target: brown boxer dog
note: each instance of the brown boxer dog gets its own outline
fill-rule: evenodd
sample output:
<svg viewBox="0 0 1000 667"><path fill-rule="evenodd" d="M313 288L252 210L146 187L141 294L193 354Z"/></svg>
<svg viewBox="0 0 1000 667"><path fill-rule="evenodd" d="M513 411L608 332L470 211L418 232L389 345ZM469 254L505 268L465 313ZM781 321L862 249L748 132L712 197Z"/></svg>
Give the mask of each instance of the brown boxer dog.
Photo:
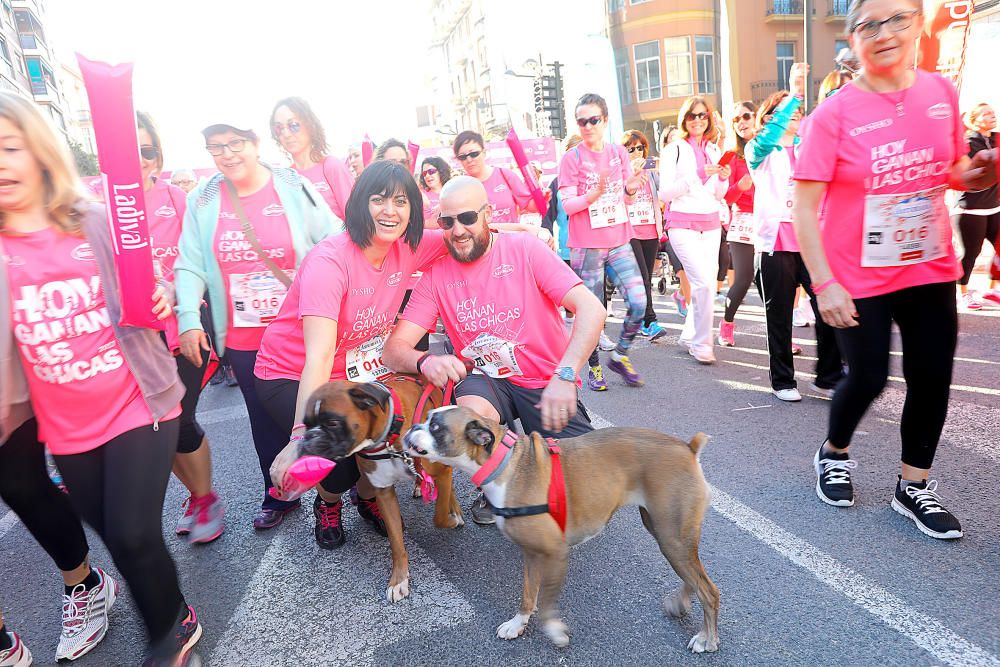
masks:
<svg viewBox="0 0 1000 667"><path fill-rule="evenodd" d="M548 444L538 433L518 437L504 427L464 407L446 407L432 411L427 421L410 429L403 440L408 451L426 460L447 463L474 475L496 513L499 530L521 547L524 561L523 593L519 613L496 629L498 637L509 640L521 636L537 606L544 631L557 647L569 644L568 627L560 620L557 602L567 570L568 548L593 537L603 530L616 510L624 505L638 505L643 525L655 538L664 556L684 583L680 590L663 598L665 611L676 618L690 610L692 594L696 594L704 610L704 626L687 644L693 652L717 651L719 645L718 630L719 591L704 570L698 552L703 516L709 504L709 490L697 458L708 437L699 432L689 443L653 430L634 428L609 428Z"/></svg>
<svg viewBox="0 0 1000 667"><path fill-rule="evenodd" d="M375 488L377 503L385 523L391 550L392 568L386 594L391 603L409 596L408 556L404 545L402 519L394 485L396 481L413 479L413 475L403 456L401 436L411 426L414 413L424 386L421 381L409 376L391 376L381 384L334 381L322 385L310 396L304 419L307 429L304 439L297 443L291 443L279 454L271 468L272 478L279 487L283 471L300 456L318 456L336 461L358 453L358 466ZM421 464L433 479L438 492L435 509L434 525L439 528L456 528L464 525L462 511L453 490L452 469L447 465L428 461ZM436 387L430 395L425 410L442 406L443 394ZM394 406L389 388L397 395L399 406Z"/></svg>

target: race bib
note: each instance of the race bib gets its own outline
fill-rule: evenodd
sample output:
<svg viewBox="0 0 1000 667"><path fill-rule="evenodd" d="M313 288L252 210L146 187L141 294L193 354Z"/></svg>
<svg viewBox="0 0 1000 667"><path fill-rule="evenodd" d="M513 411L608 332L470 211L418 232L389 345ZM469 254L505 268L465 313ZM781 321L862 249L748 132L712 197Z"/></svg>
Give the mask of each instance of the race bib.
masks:
<svg viewBox="0 0 1000 667"><path fill-rule="evenodd" d="M236 328L257 328L266 326L276 318L287 293L287 288L269 271L263 271L243 274L229 274L230 296L233 314L232 326ZM290 278L294 278L295 271L286 271Z"/></svg>
<svg viewBox="0 0 1000 667"><path fill-rule="evenodd" d="M907 194L871 195L866 196L861 258L861 266L866 267L882 267L905 266L935 260L946 256L950 231L946 224L948 219L944 199L945 185L934 188Z"/></svg>
<svg viewBox="0 0 1000 667"><path fill-rule="evenodd" d="M734 213L726 238L727 242L736 242L748 244L753 244L754 222L753 213L741 212Z"/></svg>
<svg viewBox="0 0 1000 667"><path fill-rule="evenodd" d="M589 207L590 223L593 229L605 228L626 223L629 218L623 199L623 187L620 181L609 182L605 192Z"/></svg>
<svg viewBox="0 0 1000 667"><path fill-rule="evenodd" d="M655 224L656 220L652 201L647 197L635 200L628 208L629 219L632 226L649 225Z"/></svg>
<svg viewBox="0 0 1000 667"><path fill-rule="evenodd" d="M473 361L475 369L494 378L503 378L523 375L516 359L516 353L517 343L505 340L487 332L482 332L465 348L461 352L462 356Z"/></svg>
<svg viewBox="0 0 1000 667"><path fill-rule="evenodd" d="M345 365L347 379L353 382L363 383L381 381L387 378L392 372L384 363L382 357L386 335L377 335L360 346L347 352Z"/></svg>

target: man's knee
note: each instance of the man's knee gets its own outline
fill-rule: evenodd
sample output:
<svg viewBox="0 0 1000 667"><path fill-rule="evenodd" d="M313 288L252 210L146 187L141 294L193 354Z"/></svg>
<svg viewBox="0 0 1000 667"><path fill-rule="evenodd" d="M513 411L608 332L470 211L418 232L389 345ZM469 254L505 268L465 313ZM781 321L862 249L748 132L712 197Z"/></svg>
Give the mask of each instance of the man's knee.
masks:
<svg viewBox="0 0 1000 667"><path fill-rule="evenodd" d="M483 397L476 395L465 395L457 398L457 405L469 408L485 418L490 419L499 423L503 421L496 407Z"/></svg>

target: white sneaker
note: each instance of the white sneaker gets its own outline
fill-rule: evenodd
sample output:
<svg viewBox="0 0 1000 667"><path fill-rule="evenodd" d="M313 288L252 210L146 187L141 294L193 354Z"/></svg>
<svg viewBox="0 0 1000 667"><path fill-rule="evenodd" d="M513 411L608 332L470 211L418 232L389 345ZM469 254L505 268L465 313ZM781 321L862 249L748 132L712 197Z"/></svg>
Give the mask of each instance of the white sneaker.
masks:
<svg viewBox="0 0 1000 667"><path fill-rule="evenodd" d="M969 292L963 295L962 295L959 301L959 307L969 311L977 311L982 309L982 304L973 292Z"/></svg>
<svg viewBox="0 0 1000 667"><path fill-rule="evenodd" d="M822 388L817 385L814 382L809 385L811 393L818 396L829 399L833 398L835 392L835 388Z"/></svg>
<svg viewBox="0 0 1000 667"><path fill-rule="evenodd" d="M792 321L793 327L800 328L809 326L809 321L807 317L802 313L800 309L797 308L793 310Z"/></svg>
<svg viewBox="0 0 1000 667"><path fill-rule="evenodd" d="M62 630L56 653L56 660L75 660L92 650L106 635L108 628L108 613L114 604L118 594L118 583L99 568L94 568L100 579L100 583L89 591L85 590L82 584L75 586L71 595L64 595L62 618Z"/></svg>
<svg viewBox="0 0 1000 667"><path fill-rule="evenodd" d="M183 511L177 522L175 529L176 535L183 536L189 534L195 522L195 508L191 501L193 497L189 496L182 504Z"/></svg>
<svg viewBox="0 0 1000 667"><path fill-rule="evenodd" d="M32 663L32 657L30 652L21 640L17 634L10 631L6 631L13 646L9 649L0 650L0 667L29 667Z"/></svg>
<svg viewBox="0 0 1000 667"><path fill-rule="evenodd" d="M689 354L695 358L700 364L709 365L716 363L716 358L710 347L708 350L697 348L693 345L688 347Z"/></svg>
<svg viewBox="0 0 1000 667"><path fill-rule="evenodd" d="M778 398L783 401L790 402L797 402L802 400L802 397L797 388L785 388L787 389L776 390L772 390L772 393Z"/></svg>
<svg viewBox="0 0 1000 667"><path fill-rule="evenodd" d="M614 342L602 331L598 346L601 351L611 351L616 348L617 344Z"/></svg>

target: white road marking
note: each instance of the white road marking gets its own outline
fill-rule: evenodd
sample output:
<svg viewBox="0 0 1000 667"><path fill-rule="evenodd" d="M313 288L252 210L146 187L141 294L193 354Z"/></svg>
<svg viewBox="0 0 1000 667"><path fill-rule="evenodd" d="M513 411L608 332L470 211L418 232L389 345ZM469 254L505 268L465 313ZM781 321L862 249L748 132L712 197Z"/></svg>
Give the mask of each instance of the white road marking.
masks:
<svg viewBox="0 0 1000 667"><path fill-rule="evenodd" d="M374 655L378 648L420 633L465 623L475 617L471 604L419 546L407 538L411 583L411 597L392 605L384 599L390 564L388 542L361 522L353 508L346 507L344 513L349 542L336 551L322 551L314 542L312 512L306 509L284 523L263 556L207 664L214 666L347 664L362 667L374 664ZM403 504L404 519L407 524L432 520L430 511L417 516L407 515L408 506ZM288 641L289 633L307 641ZM327 582L326 586L317 587L317 582Z"/></svg>
<svg viewBox="0 0 1000 667"><path fill-rule="evenodd" d="M8 511L0 520L0 540L19 522L17 515L12 511Z"/></svg>
<svg viewBox="0 0 1000 667"><path fill-rule="evenodd" d="M915 609L912 605L803 540L719 489L711 487L713 509L749 535L768 545L791 562L807 571L832 590L846 597L925 650L943 663L957 667L1000 667L1000 658L953 632L939 621ZM610 421L590 412L592 424L599 429L614 426Z"/></svg>

